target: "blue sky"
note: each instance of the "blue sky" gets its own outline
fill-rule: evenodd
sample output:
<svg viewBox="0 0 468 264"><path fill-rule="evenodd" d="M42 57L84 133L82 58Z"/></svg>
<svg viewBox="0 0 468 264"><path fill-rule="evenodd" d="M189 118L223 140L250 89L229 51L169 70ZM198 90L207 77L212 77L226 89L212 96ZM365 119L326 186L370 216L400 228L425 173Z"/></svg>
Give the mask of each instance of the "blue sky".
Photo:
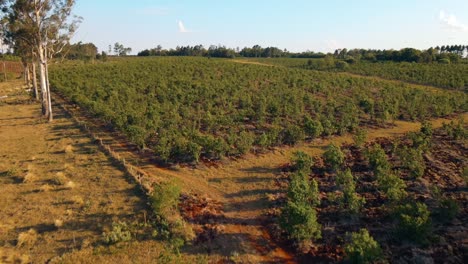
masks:
<svg viewBox="0 0 468 264"><path fill-rule="evenodd" d="M468 44L468 0L353 0L329 0L325 1L303 0L184 0L177 1L150 0L78 0L73 13L82 16L84 20L72 41L94 42L102 50L107 50L108 45L119 42L133 49L133 53L160 45L166 48L174 48L179 45L192 45L201 44L207 47L211 44L221 44L235 48L258 44L262 46L275 46L293 51L303 51L308 50L328 52L338 48L356 48L397 49L408 47L424 49L432 46L451 44Z"/></svg>

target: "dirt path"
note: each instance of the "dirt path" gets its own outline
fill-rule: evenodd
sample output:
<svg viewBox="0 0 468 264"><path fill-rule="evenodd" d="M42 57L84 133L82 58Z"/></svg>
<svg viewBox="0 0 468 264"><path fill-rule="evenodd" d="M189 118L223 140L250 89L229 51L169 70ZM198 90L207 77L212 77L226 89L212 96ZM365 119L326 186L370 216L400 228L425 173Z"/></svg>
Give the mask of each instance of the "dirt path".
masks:
<svg viewBox="0 0 468 264"><path fill-rule="evenodd" d="M349 135L316 140L296 147L284 147L263 155L257 155L249 154L240 159L223 161L218 165L212 166L200 165L196 168L188 167L167 168L156 166L151 155L139 153L135 146L126 143L125 138L115 132L110 132L98 121L89 122L90 117L78 109L69 106L61 99L57 99L80 121L88 120L88 124L101 138L130 163L137 165L148 174L160 180L177 179L183 187L184 191L190 193L196 193L224 203L225 218L217 223L219 232L207 250L213 256L223 257L228 256L243 262L260 263L296 263L293 254L286 251L272 241L266 232L264 215L269 206L268 195L277 193L281 191L275 184L275 179L280 171L281 166L288 163L293 152L299 150L303 151L313 156L320 155L325 147L332 141L340 144L353 142ZM378 137L394 137L420 128L420 124L410 122L396 121L394 127L377 129L368 131L368 139L372 140ZM448 119L441 118L431 121L434 127L440 127L444 121L448 123ZM468 114L463 115L468 120Z"/></svg>
<svg viewBox="0 0 468 264"><path fill-rule="evenodd" d="M138 187L125 173L118 169L76 125L64 112L57 108L55 114L56 118L53 123L47 123L40 115L40 105L30 100L19 83L11 84L7 89L0 88L0 92L8 94L8 98L0 101L0 263L45 263L56 257L69 252L90 248L102 239L102 232L108 229L114 221L133 221L147 209L146 202L142 197ZM37 235L29 235L21 246L20 233L28 232L32 228Z"/></svg>

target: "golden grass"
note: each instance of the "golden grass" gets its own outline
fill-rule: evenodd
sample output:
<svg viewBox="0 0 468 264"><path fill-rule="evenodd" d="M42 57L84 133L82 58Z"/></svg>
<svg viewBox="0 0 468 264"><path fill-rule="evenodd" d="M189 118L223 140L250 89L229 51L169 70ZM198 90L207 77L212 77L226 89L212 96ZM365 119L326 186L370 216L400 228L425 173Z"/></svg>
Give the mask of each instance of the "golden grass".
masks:
<svg viewBox="0 0 468 264"><path fill-rule="evenodd" d="M34 173L30 172L28 172L23 178L23 183L32 183L36 181L37 181L38 178L37 177Z"/></svg>
<svg viewBox="0 0 468 264"><path fill-rule="evenodd" d="M21 247L25 246L30 247L34 246L38 238L38 234L36 230L32 229L29 229L28 231L20 233L18 236L17 243L17 247Z"/></svg>
<svg viewBox="0 0 468 264"><path fill-rule="evenodd" d="M69 144L70 145L68 145L64 148L64 152L68 154L72 154L73 152L73 146Z"/></svg>
<svg viewBox="0 0 468 264"><path fill-rule="evenodd" d="M69 181L68 179L63 172L57 172L54 177L53 180L53 182L57 185L64 185Z"/></svg>

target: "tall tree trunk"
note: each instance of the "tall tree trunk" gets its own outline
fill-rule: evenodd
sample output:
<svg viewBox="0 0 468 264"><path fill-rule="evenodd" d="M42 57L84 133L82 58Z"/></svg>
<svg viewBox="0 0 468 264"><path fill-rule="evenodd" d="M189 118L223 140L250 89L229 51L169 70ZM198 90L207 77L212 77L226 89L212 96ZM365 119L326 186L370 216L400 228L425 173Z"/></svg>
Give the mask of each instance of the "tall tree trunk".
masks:
<svg viewBox="0 0 468 264"><path fill-rule="evenodd" d="M46 116L48 115L48 104L47 106L48 99L46 79L45 68L45 64L44 62L40 60L39 63L39 75L41 91L42 98L41 96L42 106L42 114Z"/></svg>
<svg viewBox="0 0 468 264"><path fill-rule="evenodd" d="M36 63L34 60L32 63L32 83L35 95L36 100L39 101L39 94L37 80Z"/></svg>
<svg viewBox="0 0 468 264"><path fill-rule="evenodd" d="M6 66L6 65L4 57L2 60L3 66L3 70L4 80L6 83L7 79Z"/></svg>
<svg viewBox="0 0 468 264"><path fill-rule="evenodd" d="M48 121L51 122L53 121L53 115L51 99L51 94L49 81L48 74L48 65L46 60L45 67L46 84L48 97L47 99L48 101Z"/></svg>

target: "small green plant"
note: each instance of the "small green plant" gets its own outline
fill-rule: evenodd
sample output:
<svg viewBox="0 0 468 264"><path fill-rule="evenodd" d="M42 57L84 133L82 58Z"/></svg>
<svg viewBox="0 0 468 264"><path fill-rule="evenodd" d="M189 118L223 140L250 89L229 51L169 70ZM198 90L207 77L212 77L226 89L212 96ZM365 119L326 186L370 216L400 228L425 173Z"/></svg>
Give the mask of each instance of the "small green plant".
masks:
<svg viewBox="0 0 468 264"><path fill-rule="evenodd" d="M171 214L177 210L181 190L179 186L172 182L164 183L154 186L154 190L151 199L151 204L154 211L154 214L160 216L164 217Z"/></svg>
<svg viewBox="0 0 468 264"><path fill-rule="evenodd" d="M340 172L337 174L336 181L337 186L339 187L343 194L342 197L338 198L339 203L342 208L346 208L350 213L355 214L359 213L365 203L365 198L358 195L356 191L356 182L351 172L348 168L346 171Z"/></svg>
<svg viewBox="0 0 468 264"><path fill-rule="evenodd" d="M405 146L403 148L399 149L398 154L400 161L401 159L402 165L403 167L409 170L411 176L415 178L418 178L423 176L425 171L425 165L422 150L413 148L409 148Z"/></svg>
<svg viewBox="0 0 468 264"><path fill-rule="evenodd" d="M359 147L359 148L363 146L366 141L367 136L367 132L366 130L361 128L357 128L353 136L353 139L356 146Z"/></svg>
<svg viewBox="0 0 468 264"><path fill-rule="evenodd" d="M382 251L378 243L373 238L366 229L362 229L358 232L354 232L350 234L346 234L350 237L350 241L344 247L347 259L352 263L371 263L383 259Z"/></svg>
<svg viewBox="0 0 468 264"><path fill-rule="evenodd" d="M395 212L397 223L397 233L399 237L415 242L420 243L425 243L428 241L428 237L430 233L430 213L426 205L418 202L419 203L410 203L402 205L396 207Z"/></svg>
<svg viewBox="0 0 468 264"><path fill-rule="evenodd" d="M156 230L155 234L161 238L169 241L174 250L178 252L179 248L194 238L193 230L185 222L180 215L178 209L179 198L181 193L181 190L179 186L173 182L167 182L155 186L151 199L151 203L156 219L154 226Z"/></svg>
<svg viewBox="0 0 468 264"><path fill-rule="evenodd" d="M317 221L317 215L315 207L320 202L318 194L318 184L314 179L309 184L308 176L300 172L296 172L292 177L287 194L288 202L283 208L279 221L280 228L285 231L290 239L299 245L308 246L311 240L319 239L321 236L321 226Z"/></svg>
<svg viewBox="0 0 468 264"><path fill-rule="evenodd" d="M320 121L318 120L314 120L307 116L304 119L304 129L307 135L312 138L317 138L323 133L324 129Z"/></svg>
<svg viewBox="0 0 468 264"><path fill-rule="evenodd" d="M310 173L313 162L312 157L311 157L306 153L301 151L297 151L293 153L293 156L291 160L294 170L306 173L306 174Z"/></svg>
<svg viewBox="0 0 468 264"><path fill-rule="evenodd" d="M130 241L132 238L132 233L131 233L129 225L125 222L113 222L112 225L112 229L111 231L106 233L106 232L102 234L103 238L103 241L107 244L116 244L122 242Z"/></svg>
<svg viewBox="0 0 468 264"><path fill-rule="evenodd" d="M371 168L374 172L374 174L379 174L379 172L382 172L387 171L391 169L391 166L387 159L387 157L384 150L383 149L380 144L374 144L374 145L366 150L365 154L369 162L369 164Z"/></svg>
<svg viewBox="0 0 468 264"><path fill-rule="evenodd" d="M335 171L342 167L344 163L345 158L343 152L342 152L340 147L337 146L332 143L332 144L328 145L326 150L323 155L324 160L326 165L334 171Z"/></svg>
<svg viewBox="0 0 468 264"><path fill-rule="evenodd" d="M432 137L433 134L433 130L431 122L425 121L421 123L421 125L420 132L427 138L428 138Z"/></svg>
<svg viewBox="0 0 468 264"><path fill-rule="evenodd" d="M320 204L320 201L318 188L318 184L313 178L310 182L308 179L308 175L301 172L297 172L292 175L287 194L289 199L298 202L307 204L311 204L315 206Z"/></svg>
<svg viewBox="0 0 468 264"><path fill-rule="evenodd" d="M315 240L321 238L321 225L317 221L317 214L315 208L307 204L290 200L287 203L283 209L280 218L280 227L288 234L288 238L298 243L310 240Z"/></svg>
<svg viewBox="0 0 468 264"><path fill-rule="evenodd" d="M392 202L396 202L401 200L407 196L407 194L405 190L406 186L405 182L399 177L396 173L389 170L390 171L385 171L377 173L377 181L379 189L383 191L386 195Z"/></svg>
<svg viewBox="0 0 468 264"><path fill-rule="evenodd" d="M455 199L447 198L443 198L439 200L438 208L436 209L436 213L437 219L438 219L443 222L449 222L453 220L458 214L460 210L460 209L459 205Z"/></svg>

